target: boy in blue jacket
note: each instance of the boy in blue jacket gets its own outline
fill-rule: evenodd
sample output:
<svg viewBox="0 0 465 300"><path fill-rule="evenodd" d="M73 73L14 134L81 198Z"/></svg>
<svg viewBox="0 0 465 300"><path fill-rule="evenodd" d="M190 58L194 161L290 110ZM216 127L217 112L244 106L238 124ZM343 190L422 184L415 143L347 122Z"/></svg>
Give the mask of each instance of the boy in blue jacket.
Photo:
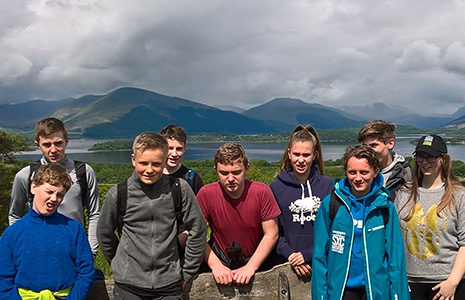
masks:
<svg viewBox="0 0 465 300"><path fill-rule="evenodd" d="M84 228L76 221L56 212L71 184L71 179L66 169L58 163L50 163L39 167L33 178L30 192L34 195L32 207L26 215L5 230L0 240L0 299L86 299L87 295L92 287L94 279L94 267L92 254Z"/></svg>
<svg viewBox="0 0 465 300"><path fill-rule="evenodd" d="M396 299L409 300L409 296L404 253L400 228L396 211L392 202L388 200L389 192L383 185L383 177L379 173L379 161L376 152L367 146L358 145L348 147L343 158L346 178L336 182L334 186L334 192L323 200L316 217L314 228L314 243L312 285L312 299L341 299L345 300L360 299Z"/></svg>

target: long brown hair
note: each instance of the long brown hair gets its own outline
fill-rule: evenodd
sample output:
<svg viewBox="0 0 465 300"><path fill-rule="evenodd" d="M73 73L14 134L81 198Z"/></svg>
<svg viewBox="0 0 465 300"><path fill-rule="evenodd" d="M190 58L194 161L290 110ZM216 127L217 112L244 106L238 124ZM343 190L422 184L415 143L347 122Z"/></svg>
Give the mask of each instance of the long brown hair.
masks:
<svg viewBox="0 0 465 300"><path fill-rule="evenodd" d="M436 216L440 217L440 212L446 208L448 209L451 214L453 213L452 209L454 209L456 214L457 212L456 200L454 194L454 190L463 188L459 181L454 176L451 164L450 156L447 154L443 154L437 158L442 160L441 165L440 174L441 178L444 182L445 191L437 208ZM410 186L404 186L403 189L410 190L410 194L408 199L402 208L403 209L407 204L412 203L410 210L407 216L403 218L407 223L413 216L415 211L415 206L417 202L418 196L418 189L423 180L423 175L416 160L415 162L415 170L412 182Z"/></svg>
<svg viewBox="0 0 465 300"><path fill-rule="evenodd" d="M317 133L315 129L310 125L298 125L294 130L289 138L287 146L282 156L281 161L280 172L287 170L292 168L291 161L289 158L288 152L292 147L295 142L311 142L313 145L313 151L317 153L317 157L313 161L311 166L316 166L321 175L323 172L323 160L321 150L321 144Z"/></svg>

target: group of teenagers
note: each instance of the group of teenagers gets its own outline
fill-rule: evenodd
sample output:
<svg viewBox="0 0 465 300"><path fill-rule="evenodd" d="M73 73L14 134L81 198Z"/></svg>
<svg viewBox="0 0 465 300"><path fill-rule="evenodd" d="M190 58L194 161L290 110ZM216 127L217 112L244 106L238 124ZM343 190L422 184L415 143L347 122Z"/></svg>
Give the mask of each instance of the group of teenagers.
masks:
<svg viewBox="0 0 465 300"><path fill-rule="evenodd" d="M68 138L64 124L56 118L47 118L38 122L35 131L35 143L43 154L42 158L19 171L13 181L9 215L10 224L0 237L0 299L86 299L95 279L94 260L99 247L110 264L115 283L114 299L181 299L186 283L198 272L209 271L218 285L249 284L257 271L266 270L277 264L288 263L298 277L311 283L311 299L435 299L465 299L465 190L453 175L446 143L439 135L427 135L420 138L413 152L415 167L394 151L396 124L378 120L367 122L358 134L359 145L348 146L343 156L344 179L334 179L324 176L322 147L317 133L310 125L296 127L290 136L281 160L280 172L269 186L245 179L250 166L243 147L237 143L226 143L218 148L213 161L219 181L204 185L199 175L181 164L186 147L186 134L180 126L170 125L157 132L144 132L135 137L131 159L134 171L130 177L109 190L100 209L96 176L90 165L69 159L65 154ZM88 232L85 228L85 210L88 215Z"/></svg>

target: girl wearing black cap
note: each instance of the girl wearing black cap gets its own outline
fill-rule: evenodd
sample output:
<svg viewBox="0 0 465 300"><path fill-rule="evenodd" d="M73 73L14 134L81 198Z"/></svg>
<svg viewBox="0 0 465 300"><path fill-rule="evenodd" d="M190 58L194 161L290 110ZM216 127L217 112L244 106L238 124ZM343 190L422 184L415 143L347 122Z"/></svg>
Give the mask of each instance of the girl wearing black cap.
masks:
<svg viewBox="0 0 465 300"><path fill-rule="evenodd" d="M411 291L411 299L465 299L465 283L463 278L465 271L465 190L453 175L450 157L447 153L447 145L439 135L426 135L419 140L414 152L415 160L415 173L412 183L403 187L397 196L395 202L401 226L406 256L407 274Z"/></svg>

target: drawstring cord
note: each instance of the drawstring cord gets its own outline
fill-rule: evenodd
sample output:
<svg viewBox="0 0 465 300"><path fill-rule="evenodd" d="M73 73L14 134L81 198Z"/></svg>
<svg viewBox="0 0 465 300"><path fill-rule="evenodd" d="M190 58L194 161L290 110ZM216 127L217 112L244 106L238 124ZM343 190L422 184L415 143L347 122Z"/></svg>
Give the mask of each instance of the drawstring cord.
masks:
<svg viewBox="0 0 465 300"><path fill-rule="evenodd" d="M313 199L313 197L311 187L308 179L306 182L307 183L307 187L309 196L309 199ZM301 214L300 221L301 225L304 225L305 220L304 215L304 209L301 209ZM305 198L305 194L304 192L305 186L301 183L302 194L301 199L303 200Z"/></svg>

